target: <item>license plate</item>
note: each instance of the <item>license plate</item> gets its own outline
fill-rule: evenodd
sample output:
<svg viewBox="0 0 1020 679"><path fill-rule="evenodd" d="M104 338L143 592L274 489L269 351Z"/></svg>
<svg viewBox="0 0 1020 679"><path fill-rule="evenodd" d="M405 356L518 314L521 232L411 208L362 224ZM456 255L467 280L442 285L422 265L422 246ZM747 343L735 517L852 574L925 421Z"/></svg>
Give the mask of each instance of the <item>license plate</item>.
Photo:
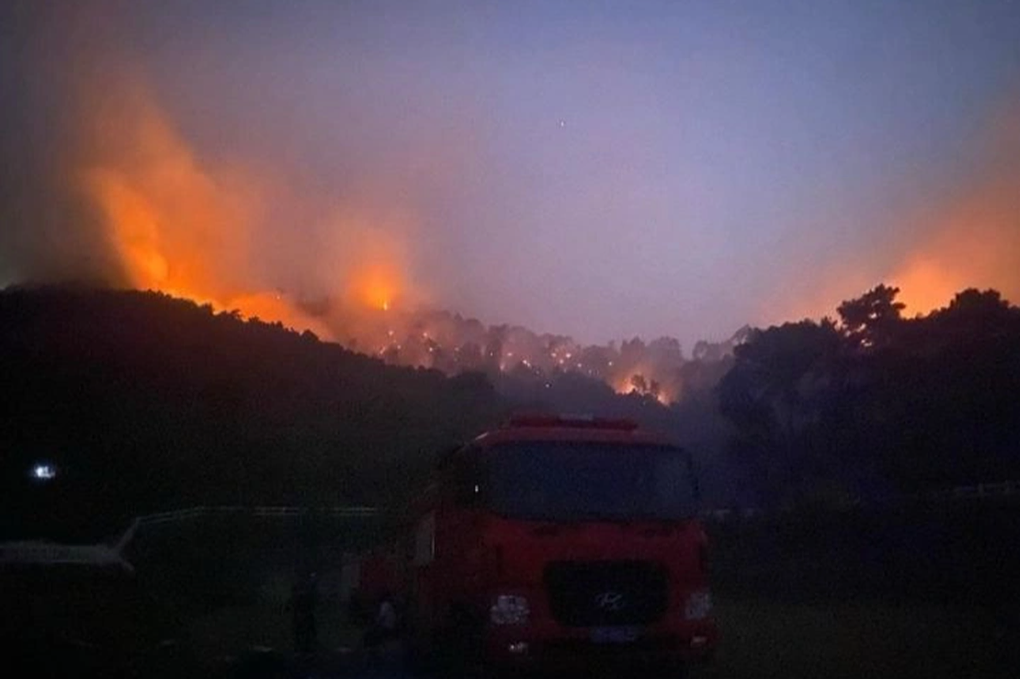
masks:
<svg viewBox="0 0 1020 679"><path fill-rule="evenodd" d="M592 629L590 637L593 643L604 644L624 644L633 642L637 640L640 634L640 628L634 627L598 627Z"/></svg>

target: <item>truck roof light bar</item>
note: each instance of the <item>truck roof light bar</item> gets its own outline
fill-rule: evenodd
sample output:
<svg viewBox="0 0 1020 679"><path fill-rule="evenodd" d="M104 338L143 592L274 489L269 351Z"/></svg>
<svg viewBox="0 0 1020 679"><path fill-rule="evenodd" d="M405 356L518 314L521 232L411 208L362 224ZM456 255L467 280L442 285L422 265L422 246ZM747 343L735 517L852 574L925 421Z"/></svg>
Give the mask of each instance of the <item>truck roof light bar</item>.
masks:
<svg viewBox="0 0 1020 679"><path fill-rule="evenodd" d="M592 415L570 415L516 415L511 417L508 424L509 427L532 427L601 429L606 430L633 431L639 427L636 422L626 419L617 419L596 417Z"/></svg>

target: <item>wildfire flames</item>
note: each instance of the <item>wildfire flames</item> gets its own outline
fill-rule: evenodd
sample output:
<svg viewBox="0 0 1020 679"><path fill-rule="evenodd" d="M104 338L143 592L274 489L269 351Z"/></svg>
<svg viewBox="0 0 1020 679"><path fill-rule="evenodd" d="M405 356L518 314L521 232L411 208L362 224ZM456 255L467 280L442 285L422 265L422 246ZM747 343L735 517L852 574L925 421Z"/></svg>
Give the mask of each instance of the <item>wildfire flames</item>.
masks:
<svg viewBox="0 0 1020 679"><path fill-rule="evenodd" d="M423 296L410 282L408 260L400 237L390 222L408 218L328 206L318 212L295 210L295 218L321 221L318 238L279 254L277 259L300 263L306 286L297 290L285 290L272 275L273 248L262 241L268 211L301 195L276 177L257 176L241 164L214 163L194 150L144 86L136 83L121 87L118 96L87 101L81 123L83 140L75 177L102 224L105 236L119 260L124 280L131 287L157 290L305 330L395 363L435 368L452 373L468 369L522 370L539 376L573 371L605 382L620 394L639 393L669 404L682 394L680 345L661 344L585 347L563 337L535 334L520 328L498 331L474 321L416 310ZM909 312L920 313L944 305L955 292L967 286L998 287L1007 297L1020 298L1020 134L1014 134L986 176L934 213L938 228L885 278L900 287ZM853 295L868 287L868 281L856 281L846 289ZM839 299L828 299L820 312L830 312Z"/></svg>
<svg viewBox="0 0 1020 679"><path fill-rule="evenodd" d="M309 329L322 336L397 364L434 368L451 374L467 370L523 371L541 381L557 372L574 372L604 381L621 394L638 393L668 403L678 397L681 353L674 339L646 345L637 340L620 347L585 347L566 337L535 334L523 328L487 328L476 320L420 309L424 296L409 284L408 259L393 222L406 223L406 217L351 210L349 206L326 206L310 218L309 211L294 210L297 217L321 221L316 241L294 251L290 241L283 242L291 280L295 258L306 275L307 290L283 290L272 277L261 234L276 231L264 216L271 208L280 213L279 203L295 202L292 189L274 177L256 176L242 165L215 164L192 148L145 86L136 81L112 83L119 96L89 100L83 108L81 157L74 172L77 183L98 216L105 235L121 266L124 282L133 288L157 290L267 321L279 321L298 330Z"/></svg>
<svg viewBox="0 0 1020 679"><path fill-rule="evenodd" d="M255 237L264 208L261 196L287 193L266 180L237 168L213 165L200 159L142 85L117 83L120 96L98 101L86 107L84 154L76 175L80 187L99 215L107 239L119 260L125 282L131 287L156 290L210 304L219 309L237 309L245 316L280 322L298 329L311 329L325 338L334 338L328 313L312 316L262 272ZM349 220L333 232L341 234L323 250L305 254L309 269L341 278L313 287L311 295L355 307L388 309L402 293L405 282L393 236L374 232L357 220ZM345 252L330 262L332 253Z"/></svg>

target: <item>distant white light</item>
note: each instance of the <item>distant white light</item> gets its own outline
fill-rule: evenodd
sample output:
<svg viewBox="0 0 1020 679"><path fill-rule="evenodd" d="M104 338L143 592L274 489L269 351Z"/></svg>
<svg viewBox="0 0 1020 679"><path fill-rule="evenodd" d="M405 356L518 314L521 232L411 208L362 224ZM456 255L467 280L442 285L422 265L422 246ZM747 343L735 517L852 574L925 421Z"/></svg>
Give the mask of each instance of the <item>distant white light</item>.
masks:
<svg viewBox="0 0 1020 679"><path fill-rule="evenodd" d="M47 463L38 463L31 470L31 474L32 478L38 481L48 481L54 479L57 473L56 467Z"/></svg>

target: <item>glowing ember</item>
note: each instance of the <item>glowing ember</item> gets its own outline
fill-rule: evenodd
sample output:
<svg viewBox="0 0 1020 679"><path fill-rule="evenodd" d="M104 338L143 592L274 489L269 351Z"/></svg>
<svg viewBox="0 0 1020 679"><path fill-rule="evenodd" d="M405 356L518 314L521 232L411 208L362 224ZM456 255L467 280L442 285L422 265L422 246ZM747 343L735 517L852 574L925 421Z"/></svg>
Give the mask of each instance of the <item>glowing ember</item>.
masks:
<svg viewBox="0 0 1020 679"><path fill-rule="evenodd" d="M394 264L384 261L378 261L358 267L352 274L348 292L355 302L368 308L386 311L390 310L394 300L400 292L402 287L402 275Z"/></svg>

